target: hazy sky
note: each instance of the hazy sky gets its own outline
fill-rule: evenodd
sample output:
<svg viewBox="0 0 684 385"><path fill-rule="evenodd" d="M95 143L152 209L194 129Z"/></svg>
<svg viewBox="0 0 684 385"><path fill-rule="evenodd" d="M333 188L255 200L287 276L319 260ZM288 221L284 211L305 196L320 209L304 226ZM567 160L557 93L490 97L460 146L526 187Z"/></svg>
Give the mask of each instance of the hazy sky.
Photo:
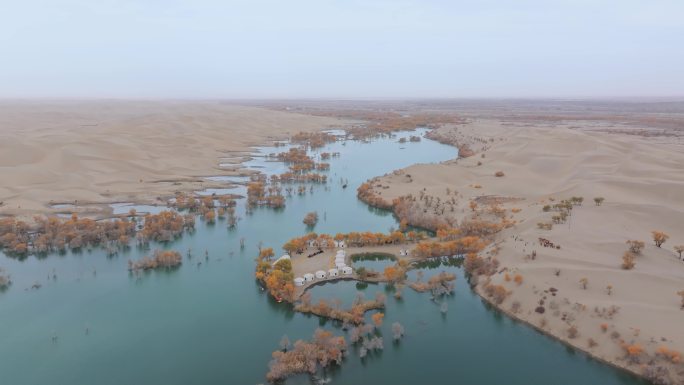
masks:
<svg viewBox="0 0 684 385"><path fill-rule="evenodd" d="M303 0L0 0L0 97L278 98L283 97L559 97L684 96L684 0Z"/></svg>

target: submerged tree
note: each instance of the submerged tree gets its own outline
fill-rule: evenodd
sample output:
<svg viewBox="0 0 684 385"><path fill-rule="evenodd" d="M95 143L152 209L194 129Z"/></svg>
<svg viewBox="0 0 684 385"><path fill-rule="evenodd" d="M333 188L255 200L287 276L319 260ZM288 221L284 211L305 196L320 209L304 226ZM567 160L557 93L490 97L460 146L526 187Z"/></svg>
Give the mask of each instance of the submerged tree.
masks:
<svg viewBox="0 0 684 385"><path fill-rule="evenodd" d="M11 284L11 279L10 275L5 273L4 269L0 268L0 290L5 289Z"/></svg>
<svg viewBox="0 0 684 385"><path fill-rule="evenodd" d="M152 257L146 256L137 261L128 260L128 267L129 271L148 270L162 268L172 268L178 266L182 263L182 258L179 252L171 250L155 250Z"/></svg>
<svg viewBox="0 0 684 385"><path fill-rule="evenodd" d="M283 351L279 350L272 353L273 358L269 365L269 370L266 376L269 381L274 382L283 380L289 376L302 373L315 374L318 368L325 368L333 364L341 364L347 345L343 336L335 336L330 332L317 328L311 341L307 341L299 340L295 342L292 349L287 351Z"/></svg>
<svg viewBox="0 0 684 385"><path fill-rule="evenodd" d="M448 311L448 305L446 301L443 301L441 305L440 306L440 311L442 314L446 314Z"/></svg>
<svg viewBox="0 0 684 385"><path fill-rule="evenodd" d="M291 343L287 335L283 335L283 336L280 341L279 345L281 349L281 350L286 351L290 348L291 344Z"/></svg>
<svg viewBox="0 0 684 385"><path fill-rule="evenodd" d="M393 339L396 341L400 340L404 335L405 334L405 330L403 326L398 322L393 322L392 327Z"/></svg>
<svg viewBox="0 0 684 385"><path fill-rule="evenodd" d="M377 328L381 327L383 322L384 317L384 313L380 312L373 314L371 317L374 324Z"/></svg>
<svg viewBox="0 0 684 385"><path fill-rule="evenodd" d="M305 216L303 220L303 223L310 227L312 227L316 225L318 221L318 216L317 212L310 212L305 215Z"/></svg>

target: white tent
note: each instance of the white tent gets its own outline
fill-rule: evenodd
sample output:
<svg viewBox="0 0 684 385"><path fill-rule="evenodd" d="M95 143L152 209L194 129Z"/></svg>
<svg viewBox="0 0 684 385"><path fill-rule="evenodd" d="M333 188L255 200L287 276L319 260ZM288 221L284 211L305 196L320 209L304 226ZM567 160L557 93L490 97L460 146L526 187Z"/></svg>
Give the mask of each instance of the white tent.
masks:
<svg viewBox="0 0 684 385"><path fill-rule="evenodd" d="M338 256L345 256L346 254L344 250L338 250L336 254Z"/></svg>
<svg viewBox="0 0 684 385"><path fill-rule="evenodd" d="M337 269L341 269L345 267L346 265L345 263L341 262L340 263L336 263L336 267Z"/></svg>
<svg viewBox="0 0 684 385"><path fill-rule="evenodd" d="M304 278L298 277L297 276L294 280L294 284L297 286L303 286L305 281Z"/></svg>
<svg viewBox="0 0 684 385"><path fill-rule="evenodd" d="M316 271L315 275L317 279L327 278L326 277L326 272L322 270L318 270L320 271Z"/></svg>
<svg viewBox="0 0 684 385"><path fill-rule="evenodd" d="M290 257L288 254L286 254L280 257L276 260L273 262L273 266L274 265L280 261L283 260L288 259L289 261Z"/></svg>
<svg viewBox="0 0 684 385"><path fill-rule="evenodd" d="M307 273L303 276L305 281L309 282L314 280L314 275L310 273Z"/></svg>
<svg viewBox="0 0 684 385"><path fill-rule="evenodd" d="M352 268L348 266L343 266L341 270L343 274L348 275L352 274Z"/></svg>
<svg viewBox="0 0 684 385"><path fill-rule="evenodd" d="M338 275L338 270L334 268L328 270L328 276L331 277L337 277Z"/></svg>

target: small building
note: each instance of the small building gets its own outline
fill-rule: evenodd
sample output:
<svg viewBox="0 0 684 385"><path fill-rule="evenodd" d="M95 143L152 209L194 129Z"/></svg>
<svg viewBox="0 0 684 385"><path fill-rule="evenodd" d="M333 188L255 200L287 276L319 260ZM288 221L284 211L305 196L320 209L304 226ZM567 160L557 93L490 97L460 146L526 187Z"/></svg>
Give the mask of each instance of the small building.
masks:
<svg viewBox="0 0 684 385"><path fill-rule="evenodd" d="M336 277L340 274L339 273L338 269L333 268L328 270L328 276L331 277Z"/></svg>
<svg viewBox="0 0 684 385"><path fill-rule="evenodd" d="M297 276L294 280L295 287L296 286L303 286L305 281L304 278L298 277Z"/></svg>
<svg viewBox="0 0 684 385"><path fill-rule="evenodd" d="M315 276L318 279L322 279L326 278L326 272L322 270L318 270L320 271L316 271Z"/></svg>
<svg viewBox="0 0 684 385"><path fill-rule="evenodd" d="M341 270L343 275L348 275L352 274L353 271L351 267L347 266L343 266Z"/></svg>
<svg viewBox="0 0 684 385"><path fill-rule="evenodd" d="M305 273L303 277L306 282L310 282L314 280L314 275L310 273Z"/></svg>

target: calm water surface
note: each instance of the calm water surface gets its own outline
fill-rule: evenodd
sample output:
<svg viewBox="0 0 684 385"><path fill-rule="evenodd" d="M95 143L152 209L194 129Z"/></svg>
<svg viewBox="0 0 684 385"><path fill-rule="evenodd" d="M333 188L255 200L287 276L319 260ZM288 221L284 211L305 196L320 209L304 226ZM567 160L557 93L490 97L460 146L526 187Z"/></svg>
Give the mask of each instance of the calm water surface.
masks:
<svg viewBox="0 0 684 385"><path fill-rule="evenodd" d="M329 144L323 151L340 151L342 157L330 159L329 184L315 186L313 194L289 198L285 210L258 209L246 216L243 201L236 208L242 218L236 230L228 230L224 220L210 226L198 220L196 232L170 244L151 246L175 249L184 254L191 248L195 257L173 272L151 272L138 280L127 273L127 259L137 259L148 252L134 247L110 259L100 249L17 261L0 254L0 265L12 273L14 284L0 296L0 384L16 385L131 384L159 385L182 384L263 384L270 356L285 333L292 340L310 337L317 326L343 333L333 324L292 312L288 305L275 303L255 284L253 273L258 241L277 250L285 241L306 231L302 218L306 212L317 210L320 218L316 232L387 231L398 224L390 214L370 208L355 198L356 187L368 178L416 163L442 161L456 157L456 149L425 139L419 143L398 144L395 138L364 143L348 141ZM458 274L456 293L447 299L448 313L442 315L439 304L430 300L430 295L404 290L404 300L396 301L384 285L359 285L352 281L318 286L311 291L314 298L338 298L348 305L360 289L369 299L379 291L389 294L384 326L385 350L360 359L354 349L342 367L323 373L334 384L603 384L642 384L635 378L596 362L490 309L469 289L459 267L451 266L426 268L426 277L445 269ZM283 172L283 165L258 156L247 164L264 172ZM391 341L391 324L398 320L406 328L406 336L398 345ZM309 384L307 375L289 379L286 384ZM283 151L288 147L260 149L265 153ZM27 289L36 281L43 285L39 290ZM340 178L348 179L348 189L341 188ZM246 247L240 250L239 239L246 238ZM47 280L54 268L57 280ZM209 262L204 259L205 249L209 254Z"/></svg>

